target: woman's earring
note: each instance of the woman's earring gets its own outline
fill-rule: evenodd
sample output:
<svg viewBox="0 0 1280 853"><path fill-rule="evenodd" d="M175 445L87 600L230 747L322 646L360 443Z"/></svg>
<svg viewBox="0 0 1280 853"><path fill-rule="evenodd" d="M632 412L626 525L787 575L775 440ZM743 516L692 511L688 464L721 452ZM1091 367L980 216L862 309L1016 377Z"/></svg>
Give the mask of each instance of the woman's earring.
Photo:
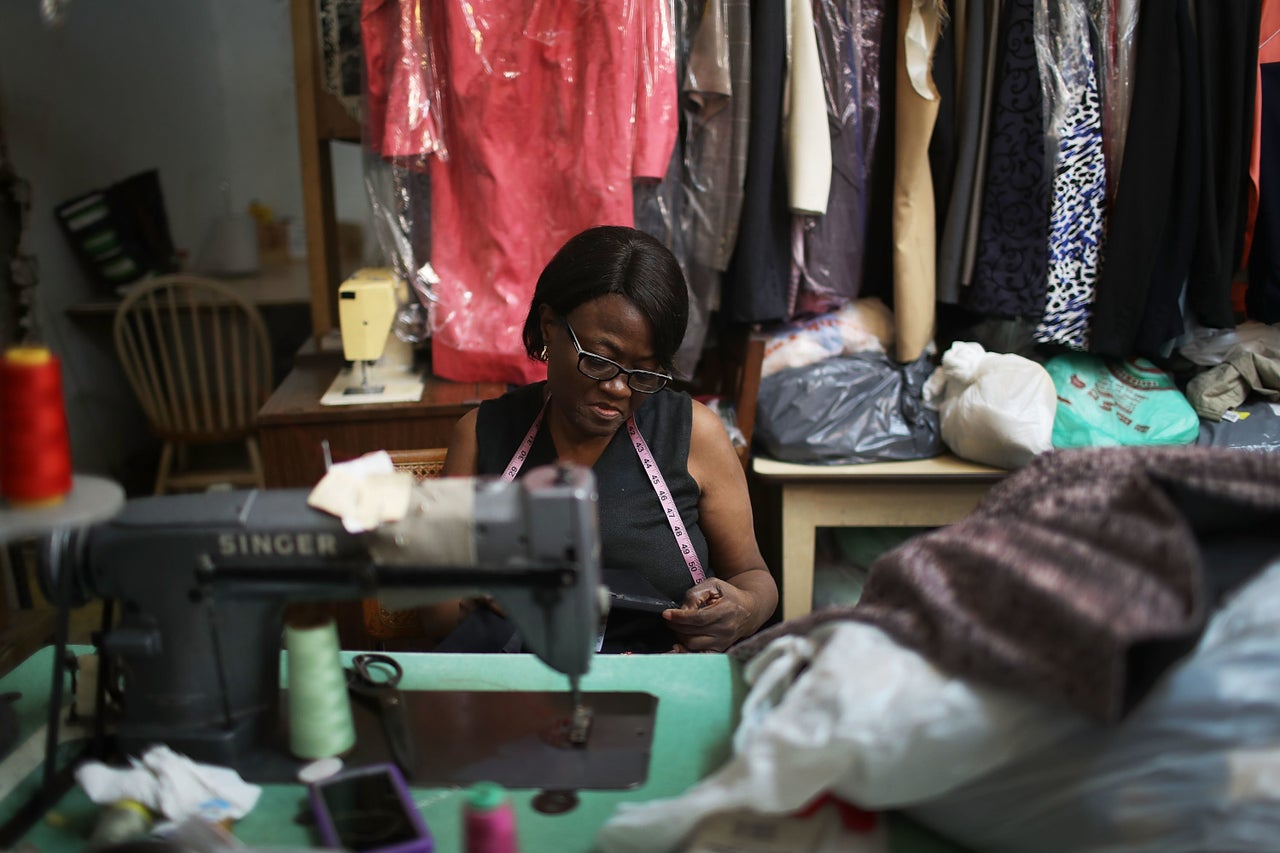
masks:
<svg viewBox="0 0 1280 853"><path fill-rule="evenodd" d="M544 344L540 351L538 355L538 359L543 362L548 362L549 358L548 347Z"/></svg>

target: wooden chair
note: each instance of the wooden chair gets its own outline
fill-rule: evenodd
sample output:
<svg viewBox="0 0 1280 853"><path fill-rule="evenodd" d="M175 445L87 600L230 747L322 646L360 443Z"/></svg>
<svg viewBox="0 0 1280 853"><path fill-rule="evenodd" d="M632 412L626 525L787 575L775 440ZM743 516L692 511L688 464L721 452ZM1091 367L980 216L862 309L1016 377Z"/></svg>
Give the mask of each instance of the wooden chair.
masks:
<svg viewBox="0 0 1280 853"><path fill-rule="evenodd" d="M397 611L386 609L376 597L362 601L363 627L369 639L379 648L384 648L387 642L405 641L423 638L422 616L418 609L401 610ZM419 450L388 451L395 468L413 474L419 481L438 477L443 469L447 452L445 447Z"/></svg>
<svg viewBox="0 0 1280 853"><path fill-rule="evenodd" d="M115 351L153 432L164 442L155 483L155 493L206 488L216 483L263 487L263 469L255 433L255 416L271 391L272 364L268 330L258 310L228 286L212 280L186 275L171 275L134 285L114 315ZM188 449L196 445L226 445L244 443L247 464L196 470L189 468Z"/></svg>
<svg viewBox="0 0 1280 853"><path fill-rule="evenodd" d="M437 477L441 474L446 460L447 448L431 448L429 449L388 451L395 469L409 472L419 481Z"/></svg>

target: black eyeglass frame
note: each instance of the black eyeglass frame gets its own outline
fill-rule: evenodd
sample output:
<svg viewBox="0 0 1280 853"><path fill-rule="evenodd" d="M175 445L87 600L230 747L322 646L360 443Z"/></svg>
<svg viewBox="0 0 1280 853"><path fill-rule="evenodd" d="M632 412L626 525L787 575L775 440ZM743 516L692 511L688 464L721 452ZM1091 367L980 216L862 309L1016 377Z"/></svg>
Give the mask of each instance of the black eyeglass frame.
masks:
<svg viewBox="0 0 1280 853"><path fill-rule="evenodd" d="M652 394L659 392L674 378L670 375L654 371L626 368L614 361L603 356L584 350L581 346L574 331L566 318L562 318L578 357L577 368L582 375L599 382L609 381L621 374L627 376L627 384L630 389L639 393ZM584 368L584 362L587 358L603 363L606 375L595 375ZM652 377L662 382L655 388L650 389L635 386L634 379L638 377Z"/></svg>

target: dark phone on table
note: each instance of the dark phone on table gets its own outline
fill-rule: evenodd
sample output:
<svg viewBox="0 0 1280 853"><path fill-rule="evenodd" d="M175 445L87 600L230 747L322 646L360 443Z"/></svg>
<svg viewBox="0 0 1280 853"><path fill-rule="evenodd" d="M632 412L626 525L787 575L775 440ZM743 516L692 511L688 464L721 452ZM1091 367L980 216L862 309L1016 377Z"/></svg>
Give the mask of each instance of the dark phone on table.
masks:
<svg viewBox="0 0 1280 853"><path fill-rule="evenodd" d="M324 845L354 851L376 851L380 853L433 853L434 843L425 823L413 801L400 771L393 764L377 764L347 770L309 786L309 796Z"/></svg>
<svg viewBox="0 0 1280 853"><path fill-rule="evenodd" d="M608 589L611 608L634 610L659 614L665 610L679 608L678 604L658 591L646 578L633 570L613 569L604 569L602 573L602 582Z"/></svg>

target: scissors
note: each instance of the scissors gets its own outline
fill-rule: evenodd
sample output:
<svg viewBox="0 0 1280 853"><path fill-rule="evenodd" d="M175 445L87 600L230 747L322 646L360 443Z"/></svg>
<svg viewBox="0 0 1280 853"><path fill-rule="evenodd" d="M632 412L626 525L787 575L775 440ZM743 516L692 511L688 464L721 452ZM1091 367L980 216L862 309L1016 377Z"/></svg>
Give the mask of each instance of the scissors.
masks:
<svg viewBox="0 0 1280 853"><path fill-rule="evenodd" d="M380 653L361 653L352 658L352 668L348 670L348 687L356 699L374 708L379 714L384 734L391 756L406 778L413 777L414 753L411 733L401 692L397 688L403 677L402 666L391 656Z"/></svg>

